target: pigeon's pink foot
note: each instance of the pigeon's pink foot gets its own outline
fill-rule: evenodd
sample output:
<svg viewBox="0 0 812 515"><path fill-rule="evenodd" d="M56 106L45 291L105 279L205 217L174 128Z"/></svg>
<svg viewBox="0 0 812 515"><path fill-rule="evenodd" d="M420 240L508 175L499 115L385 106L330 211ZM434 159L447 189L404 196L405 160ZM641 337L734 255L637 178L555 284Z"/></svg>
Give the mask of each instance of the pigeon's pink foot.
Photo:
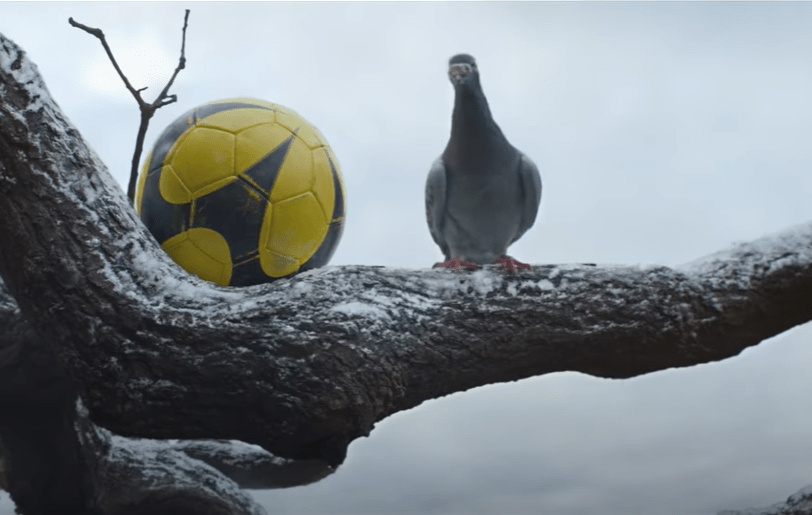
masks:
<svg viewBox="0 0 812 515"><path fill-rule="evenodd" d="M496 260L493 264L497 264L508 271L514 273L518 270L531 270L531 266L527 264L518 261L506 255L504 255Z"/></svg>
<svg viewBox="0 0 812 515"><path fill-rule="evenodd" d="M449 269L455 272L460 272L464 269L473 270L479 269L478 265L468 262L463 261L459 258L454 258L449 261L436 263L433 266L433 268L442 268Z"/></svg>

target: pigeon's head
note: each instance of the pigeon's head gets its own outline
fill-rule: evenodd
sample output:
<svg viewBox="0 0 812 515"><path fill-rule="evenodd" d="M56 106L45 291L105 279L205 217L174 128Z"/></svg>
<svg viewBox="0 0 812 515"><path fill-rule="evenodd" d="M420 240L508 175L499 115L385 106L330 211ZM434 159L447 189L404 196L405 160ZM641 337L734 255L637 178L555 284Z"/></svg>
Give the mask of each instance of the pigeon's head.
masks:
<svg viewBox="0 0 812 515"><path fill-rule="evenodd" d="M455 87L468 84L474 84L478 83L478 71L476 62L473 56L466 54L458 54L450 58L448 74L450 80Z"/></svg>

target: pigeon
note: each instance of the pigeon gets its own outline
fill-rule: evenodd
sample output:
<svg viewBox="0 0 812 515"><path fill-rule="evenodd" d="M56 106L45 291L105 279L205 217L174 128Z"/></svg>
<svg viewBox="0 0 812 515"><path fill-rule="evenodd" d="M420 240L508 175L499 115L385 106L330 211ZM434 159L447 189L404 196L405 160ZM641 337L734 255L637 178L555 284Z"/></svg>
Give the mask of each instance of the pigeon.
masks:
<svg viewBox="0 0 812 515"><path fill-rule="evenodd" d="M507 248L521 237L534 223L540 203L542 186L539 171L531 159L510 144L493 118L480 83L479 72L474 58L466 53L450 57L448 74L455 91L455 97L450 138L444 151L431 167L426 184L426 215L431 236L443 252L446 261L434 264L434 268L450 269L458 272L464 269L475 269L484 264L497 264L511 272L532 267L507 256Z"/></svg>

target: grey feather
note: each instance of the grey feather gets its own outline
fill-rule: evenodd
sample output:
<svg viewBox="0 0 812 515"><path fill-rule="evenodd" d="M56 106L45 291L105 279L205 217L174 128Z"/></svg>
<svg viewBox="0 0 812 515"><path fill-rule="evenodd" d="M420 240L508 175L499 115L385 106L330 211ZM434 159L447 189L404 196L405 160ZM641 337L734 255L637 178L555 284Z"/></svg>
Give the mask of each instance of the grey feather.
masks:
<svg viewBox="0 0 812 515"><path fill-rule="evenodd" d="M492 117L479 81L479 74L473 57L462 54L450 58L449 75L455 90L455 101L450 139L443 154L432 165L426 185L426 215L431 235L442 251L446 260L457 258L476 264L491 263L507 253L507 247L521 237L534 224L541 198L541 181L537 167L529 158L510 144Z"/></svg>
<svg viewBox="0 0 812 515"><path fill-rule="evenodd" d="M540 176L538 169L531 159L522 153L521 155L520 174L522 185L523 199L522 204L522 219L519 227L519 231L511 242L511 244L516 241L533 225L536 218L540 204L542 188Z"/></svg>
<svg viewBox="0 0 812 515"><path fill-rule="evenodd" d="M425 196L426 200L426 214L430 232L433 239L441 249L444 255L446 260L450 259L448 247L442 236L442 229L444 221L446 192L446 176L445 165L441 157L436 159L431 168L427 179Z"/></svg>

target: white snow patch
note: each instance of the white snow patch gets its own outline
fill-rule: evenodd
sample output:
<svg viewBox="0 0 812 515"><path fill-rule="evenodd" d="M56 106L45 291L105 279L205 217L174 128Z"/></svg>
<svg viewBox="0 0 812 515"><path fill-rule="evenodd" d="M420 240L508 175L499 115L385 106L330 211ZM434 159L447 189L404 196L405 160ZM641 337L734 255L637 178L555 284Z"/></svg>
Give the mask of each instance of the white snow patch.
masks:
<svg viewBox="0 0 812 515"><path fill-rule="evenodd" d="M0 51L0 68L2 68L26 89L32 102L28 105L27 111L34 112L41 110L44 104L45 99L50 99L50 95L42 80L36 65L31 61L27 57L22 50L9 40L4 40L7 44L0 48L9 52ZM12 70L12 64L21 56L22 56L20 69ZM12 112L16 119L20 118Z"/></svg>
<svg viewBox="0 0 812 515"><path fill-rule="evenodd" d="M353 344L349 344L348 346L351 350L355 351L359 351L365 354L365 355L369 355L373 353L371 350L365 347L360 347Z"/></svg>
<svg viewBox="0 0 812 515"><path fill-rule="evenodd" d="M115 434L111 434L111 439L117 448L118 447L130 450L130 451L143 456L147 454L154 454L168 449L168 445L164 442L150 439L123 437Z"/></svg>
<svg viewBox="0 0 812 515"><path fill-rule="evenodd" d="M155 251L147 249L134 250L132 258L133 264L146 275L147 275L152 283L160 286L159 294L164 295L171 295L195 300L200 307L210 304L220 302L232 303L244 300L244 296L236 289L219 288L212 284L190 275L182 280L178 279L178 271L167 270L167 266L177 266L170 261L168 256L160 256L165 259L160 259ZM118 286L124 295L134 296L129 288L123 287L115 273L109 272L108 278Z"/></svg>
<svg viewBox="0 0 812 515"><path fill-rule="evenodd" d="M502 282L502 278L487 270L477 270L467 276L466 284L474 288L478 292L483 295L486 295L499 287Z"/></svg>
<svg viewBox="0 0 812 515"><path fill-rule="evenodd" d="M804 223L779 233L748 242L732 244L729 248L692 261L677 267L678 271L691 275L717 275L720 280L730 280L728 276L728 269L733 266L742 269L738 264L748 264L752 270L758 265L768 265L767 274L783 266L808 263L812 260L812 224ZM746 289L748 277L740 277L741 287Z"/></svg>
<svg viewBox="0 0 812 515"><path fill-rule="evenodd" d="M365 293L360 296L365 300L369 300L371 303L390 307L396 307L396 301L392 298L385 295L378 294L374 291L370 291L372 292Z"/></svg>
<svg viewBox="0 0 812 515"><path fill-rule="evenodd" d="M529 290L554 291L555 287L552 282L547 279L542 279L538 281L526 280L519 283L512 283L508 285L506 292L513 296L517 296L522 291Z"/></svg>
<svg viewBox="0 0 812 515"><path fill-rule="evenodd" d="M312 275L325 275L333 273L340 270L340 268L336 266L321 266L323 267L314 268L298 274L299 277L304 277Z"/></svg>
<svg viewBox="0 0 812 515"><path fill-rule="evenodd" d="M372 304L356 301L349 302L346 302L333 306L330 311L342 313L349 315L373 318L389 318L386 312L381 308Z"/></svg>
<svg viewBox="0 0 812 515"><path fill-rule="evenodd" d="M312 284L304 282L297 282L291 287L290 292L292 294L304 297L310 295L313 290Z"/></svg>
<svg viewBox="0 0 812 515"><path fill-rule="evenodd" d="M172 388L176 389L179 387L176 383L163 379L155 381L146 379L138 379L130 382L131 385L139 389L143 387L158 388Z"/></svg>
<svg viewBox="0 0 812 515"><path fill-rule="evenodd" d="M547 279L542 279L535 283L538 288L544 291L548 291L555 290L555 287L551 281Z"/></svg>
<svg viewBox="0 0 812 515"><path fill-rule="evenodd" d="M252 444L237 440L228 440L232 447L229 453L234 454L238 451L242 453L249 454L255 454L259 453L264 454L269 454L265 449L258 445Z"/></svg>
<svg viewBox="0 0 812 515"><path fill-rule="evenodd" d="M421 277L419 280L410 280L407 284L415 289L425 291L428 293L435 292L439 293L458 288L463 280L459 274L454 274L442 271L434 271L433 275Z"/></svg>

